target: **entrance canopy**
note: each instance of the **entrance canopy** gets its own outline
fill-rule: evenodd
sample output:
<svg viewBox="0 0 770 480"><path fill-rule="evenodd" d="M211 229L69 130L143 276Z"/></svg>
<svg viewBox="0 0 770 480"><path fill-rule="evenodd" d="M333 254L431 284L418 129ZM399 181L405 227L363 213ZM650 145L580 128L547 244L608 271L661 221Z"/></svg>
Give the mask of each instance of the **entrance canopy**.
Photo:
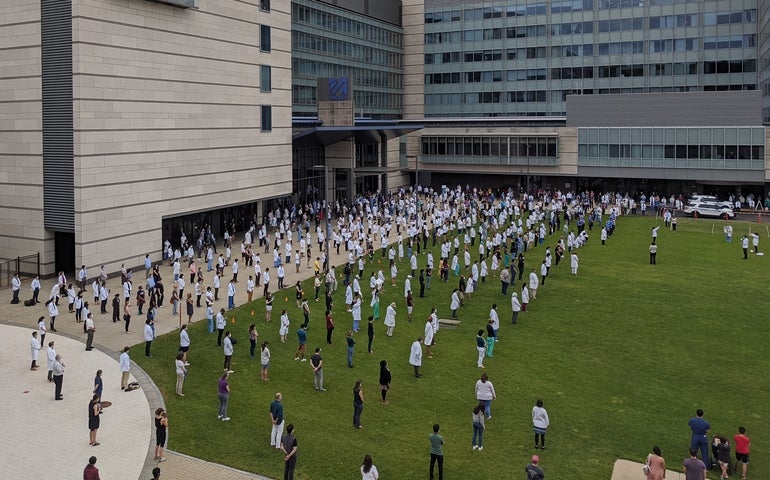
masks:
<svg viewBox="0 0 770 480"><path fill-rule="evenodd" d="M328 146L343 141L354 139L357 143L366 144L377 143L399 137L423 128L422 124L402 123L398 121L356 120L355 125L351 126L327 126L319 125L300 130L296 127L293 136L293 147Z"/></svg>

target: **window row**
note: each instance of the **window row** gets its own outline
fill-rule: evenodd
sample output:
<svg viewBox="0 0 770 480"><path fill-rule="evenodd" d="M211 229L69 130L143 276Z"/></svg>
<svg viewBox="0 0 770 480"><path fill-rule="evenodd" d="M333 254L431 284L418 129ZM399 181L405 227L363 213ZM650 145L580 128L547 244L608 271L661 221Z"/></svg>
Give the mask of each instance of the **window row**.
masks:
<svg viewBox="0 0 770 480"><path fill-rule="evenodd" d="M498 104L502 103L565 102L567 96L573 94L589 95L596 94L602 95L607 94L646 93L675 92L704 91L729 91L756 90L756 84L711 84L713 85L692 86L631 87L617 88L585 88L581 86L566 90L549 90L507 91L456 93L425 93L424 98L425 106L440 105ZM634 74L633 65L610 67L602 74L623 76L624 72Z"/></svg>
<svg viewBox="0 0 770 480"><path fill-rule="evenodd" d="M373 109L401 109L403 105L401 94L370 90L356 89L353 93L356 106L363 108L370 112ZM302 105L313 106L317 105L317 86L293 85L292 90L292 105Z"/></svg>
<svg viewBox="0 0 770 480"><path fill-rule="evenodd" d="M764 147L753 145L683 145L677 144L655 145L621 144L589 144L579 146L579 157L592 158L643 158L647 159L662 158L695 159L727 159L764 160Z"/></svg>
<svg viewBox="0 0 770 480"><path fill-rule="evenodd" d="M501 103L522 103L547 102L547 90L537 90L535 91L481 92L463 93L429 94L425 94L425 105L463 105Z"/></svg>
<svg viewBox="0 0 770 480"><path fill-rule="evenodd" d="M582 66L545 69L545 68L528 69L458 72L427 73L424 78L426 85L476 83L488 83L520 81L549 80L548 71L552 80L627 77L683 75L741 73L756 72L756 60L750 60L730 60L702 62L702 67L699 71L699 62L683 62L646 64L631 64L596 66Z"/></svg>
<svg viewBox="0 0 770 480"><path fill-rule="evenodd" d="M703 42L703 48L706 50L736 48L752 48L756 47L756 35L752 34L746 35L729 35L713 37L704 37Z"/></svg>
<svg viewBox="0 0 770 480"><path fill-rule="evenodd" d="M458 43L500 39L501 29L492 28L483 30L467 30L463 32L447 32L425 33L425 44L452 43ZM695 36L687 38L675 38L647 41L647 48L650 53L673 52L684 52L697 50L701 49L701 40ZM753 34L747 35L723 35L716 37L703 37L703 50L711 50L729 48L752 48L756 46L757 36ZM596 50L599 55L614 55L632 53L644 53L644 41L596 43ZM520 35L522 37L541 36L545 34L541 27L546 28L542 25L535 25L525 28L508 27L506 34ZM427 53L425 62L438 63L447 63L437 61L438 56L445 54ZM575 45L560 45L551 48L559 49L572 47ZM522 47L518 49L508 49L507 52L522 51ZM545 57L545 47L529 47L530 48L543 48L543 57ZM509 61L517 56L507 55ZM469 57L461 55L458 60Z"/></svg>
<svg viewBox="0 0 770 480"><path fill-rule="evenodd" d="M303 59L294 57L292 60L292 75L299 78L310 78L315 79L321 77L352 77L355 86L366 86L385 87L397 89L402 87L403 83L403 78L402 74L373 69L356 67L342 63L335 63Z"/></svg>
<svg viewBox="0 0 770 480"><path fill-rule="evenodd" d="M535 157L554 158L558 156L558 137L515 137L421 137L422 155L472 156Z"/></svg>
<svg viewBox="0 0 770 480"><path fill-rule="evenodd" d="M393 30L379 27L362 22L348 16L338 15L292 2L292 22L307 24L345 35L394 47L402 47L403 34L395 30L399 27L394 26Z"/></svg>
<svg viewBox="0 0 770 480"><path fill-rule="evenodd" d="M525 59L544 58L548 57L546 47L521 47L523 48L482 50L468 51L462 51L435 53L428 53L424 55L424 60L426 65L435 64L463 63L469 63L489 61Z"/></svg>
<svg viewBox="0 0 770 480"><path fill-rule="evenodd" d="M357 43L350 42L302 32L296 30L292 32L292 49L316 52L369 63L373 63L384 66L396 68L402 68L402 55L398 52L375 48Z"/></svg>
<svg viewBox="0 0 770 480"><path fill-rule="evenodd" d="M491 8L465 10L465 16L458 10L439 12L429 12L425 14L425 23L445 23L453 21L468 21L503 17L503 12L501 7L489 7ZM719 25L749 23L755 23L757 19L757 10L753 9L739 10L703 13L702 25ZM692 27L699 25L700 14L696 13L662 16L650 16L648 24L650 29ZM645 24L643 16L625 19L598 21L598 31L605 32L642 30ZM551 12L556 13L583 10L583 8L564 7L557 4L567 3L582 6L580 0L574 1L564 2L551 2ZM593 33L593 22L589 21L562 25L577 26L578 30L571 33ZM527 11L530 6L509 6L507 12L522 12L522 15L504 15L508 17L527 15ZM560 28L560 32L553 35L570 33L571 27L567 27L567 32ZM631 0L632 6L637 6L643 0L635 1ZM533 13L537 9L530 9Z"/></svg>
<svg viewBox="0 0 770 480"><path fill-rule="evenodd" d="M497 18L538 15L548 14L548 4L550 3L550 13L563 13L572 11L593 10L593 0L558 0L546 3L520 4L502 7L473 8L462 10L457 9L441 11L426 12L423 19L426 24L460 21L468 21Z"/></svg>
<svg viewBox="0 0 770 480"><path fill-rule="evenodd" d="M642 7L646 5L654 6L661 5L670 5L692 3L702 3L704 0L598 0L598 9L612 9L623 8Z"/></svg>

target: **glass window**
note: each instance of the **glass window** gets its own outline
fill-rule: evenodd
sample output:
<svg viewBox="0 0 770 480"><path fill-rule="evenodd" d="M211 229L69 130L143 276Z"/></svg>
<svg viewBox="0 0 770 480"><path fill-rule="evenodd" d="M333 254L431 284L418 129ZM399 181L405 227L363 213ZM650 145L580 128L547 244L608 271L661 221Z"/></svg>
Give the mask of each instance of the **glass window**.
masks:
<svg viewBox="0 0 770 480"><path fill-rule="evenodd" d="M270 0L260 0L260 4L259 2L260 8L262 10L268 12L270 11Z"/></svg>
<svg viewBox="0 0 770 480"><path fill-rule="evenodd" d="M267 52L271 51L271 27L266 25L260 25L260 51Z"/></svg>
<svg viewBox="0 0 770 480"><path fill-rule="evenodd" d="M261 105L261 131L267 132L272 130L272 105Z"/></svg>
<svg viewBox="0 0 770 480"><path fill-rule="evenodd" d="M260 65L260 90L263 92L271 92L271 66L267 65Z"/></svg>

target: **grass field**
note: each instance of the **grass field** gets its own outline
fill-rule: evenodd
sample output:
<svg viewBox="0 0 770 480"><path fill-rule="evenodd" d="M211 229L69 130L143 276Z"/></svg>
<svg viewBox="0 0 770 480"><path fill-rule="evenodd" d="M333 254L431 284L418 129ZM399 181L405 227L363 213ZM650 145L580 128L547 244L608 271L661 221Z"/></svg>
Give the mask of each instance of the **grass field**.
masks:
<svg viewBox="0 0 770 480"><path fill-rule="evenodd" d="M679 469L689 447L688 419L702 407L714 433L730 437L744 424L753 440L751 478L770 478L762 432L770 414L766 396L770 359L766 353L768 299L766 274L770 255L742 260L739 238L751 228L762 232L761 247L770 247L764 225L735 223L733 243L726 244L719 221L681 219L676 233L660 228L657 266L648 265L649 230L657 222L649 217L620 218L616 232L602 247L595 229L590 243L580 251L579 276L569 275L569 261L555 268L517 326L510 325L510 301L500 293L499 280L490 276L459 313L460 327L438 332L433 359L423 359L423 378L415 379L408 361L410 343L422 332L430 307L437 306L440 317L449 317L449 297L458 277L445 284L436 275L425 299L415 298L414 323L407 323L402 283L409 265L402 263L398 288L387 287L380 301L383 319L386 304L397 300L399 308L394 338L385 337L385 327L378 323L373 355L366 354L366 329L356 335L355 369L346 368L345 332L353 323L344 306L344 291L338 291L334 311L337 326L333 345L326 346L322 302L312 303L308 350L323 346L326 393L314 392L310 365L293 361L301 315L290 288L277 294L272 324L264 323L264 302L259 300L229 313L237 322L228 324L236 339L228 423L217 420L216 380L221 372L223 353L202 321L191 327L190 369L183 399L174 396L174 356L179 345L176 332L155 340L152 359L137 355L136 361L152 376L165 396L170 418L170 449L275 478L282 478L283 457L269 446L269 405L276 391L283 392L286 421L295 425L299 445L297 479L356 479L363 455L371 454L383 480L427 478L431 424L440 422L445 441L445 472L449 479L521 478L529 456L537 451L549 479L609 479L616 458L642 461L655 444L660 446L670 468ZM471 451L471 411L475 404L474 385L482 372L476 368L475 331L485 326L491 303L497 303L501 319L500 340L486 366L498 394L485 432L483 452ZM259 381L259 359L249 359L247 327L254 320L261 338L270 342L272 357L269 383ZM546 451L534 450L530 411L537 398L542 398L551 418ZM366 399L361 430L352 428L352 389L356 378L361 378ZM379 360L387 358L394 378L388 406L380 405L378 385ZM278 320L281 309L288 308L292 323L289 343L279 342ZM527 273L542 262L543 246L527 253ZM366 292L372 266L388 271L377 255L360 282ZM368 293L364 303L364 318L370 313ZM412 289L420 290L416 277Z"/></svg>

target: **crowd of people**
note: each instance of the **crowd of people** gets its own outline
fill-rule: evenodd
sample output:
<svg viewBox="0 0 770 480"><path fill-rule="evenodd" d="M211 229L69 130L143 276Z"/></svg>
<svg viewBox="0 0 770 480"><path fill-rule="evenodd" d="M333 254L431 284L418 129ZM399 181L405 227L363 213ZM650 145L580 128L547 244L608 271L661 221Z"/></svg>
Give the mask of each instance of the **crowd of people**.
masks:
<svg viewBox="0 0 770 480"><path fill-rule="evenodd" d="M351 326L346 335L348 367L354 368L355 340L368 300L367 351L372 354L376 326L382 320L386 337L397 335L396 324L402 317L411 323L415 305L424 301L437 269L439 282L456 283L446 303L453 319L463 318L462 310L476 300L474 293L498 280L500 292L510 302L494 303L476 337L477 368L485 369L484 360L494 358L495 345L500 341L500 315L511 314L511 325L517 325L545 287L551 271L569 256L570 273L577 277L580 264L578 253L596 229L603 246L614 233L621 214L645 212L648 200L643 194L638 202L629 196L581 194L542 191L532 195L469 188L439 191L420 187L415 190L357 197L350 205L335 204L333 218L326 219L323 202L271 210L262 221L254 219L240 228L231 223L225 232L220 253L210 227L204 224L188 238L185 233L164 243L164 262L155 264L145 257L145 280L137 283L131 268L120 268L122 291L113 295L112 322L123 321L126 334L133 314L144 316L145 355L150 358L155 332L154 323L166 301L166 283L170 284L171 315L184 314L190 324L199 309L205 309L209 333L217 332L217 345L223 349L224 361L217 388L219 400L218 419L230 421L227 411L235 341L227 327L227 311L235 308L239 282L244 281L248 303L254 300L261 287L265 303L265 322L271 322L276 292L292 288L285 284L286 269L293 265L295 274L307 270L313 281L312 303L324 301L324 309L315 309L299 280L294 286L294 297L303 320L296 332L298 345L293 358L306 362L307 327L322 311L328 345L333 343L335 302L343 301ZM83 265L74 287L61 271L46 303L53 333L60 299L65 297L77 323L83 321L89 351L93 340L93 317L86 287L91 278ZM285 454L287 478L291 478L296 464L297 440L291 423L284 431L280 392L270 408L273 425L270 444ZM416 378L422 378L423 357L432 358L442 322L433 306L420 336L412 343L408 357ZM485 372L476 385L477 404L473 410L472 448L482 451L485 420L491 419L491 403L497 396ZM175 360L176 394L184 398L183 388L188 369L187 355L192 343L185 324L179 331L179 352ZM255 323L249 326L250 358L259 357L263 382L268 382L271 354L268 341L260 341ZM545 448L545 433L550 421L540 399L531 412L536 448ZM103 266L91 285L94 304L105 315L111 293L106 287L107 275ZM49 377L56 385L56 399L60 399L64 364L49 343ZM399 288L400 268L408 272L403 281L403 301L389 302L381 318L380 299L386 285ZM322 348L316 347L309 359L317 392L324 392ZM360 429L364 400L362 379L353 386L353 425ZM440 480L444 474L437 424L431 436L431 476L437 462ZM383 405L392 380L386 359L381 361L379 384ZM279 340L286 343L293 322L288 308L281 310ZM47 329L43 317L32 343L33 369L37 369L35 340L40 350ZM544 478L537 454L526 468L530 479ZM127 346L121 354L122 388L127 388L129 365ZM362 478L377 478L377 471L368 455L361 466ZM223 285L227 285L227 308L214 309ZM666 209L667 199L652 195L648 204L655 209ZM344 257L340 265L331 264L330 251ZM30 284L36 302L40 288L39 278ZM165 264L171 269L171 278L165 280L160 268ZM667 204L676 206L681 199L671 197ZM243 231L237 256L238 231ZM369 274L368 291L361 288ZM155 459L162 462L162 444L160 450ZM262 253L270 258L263 264Z"/></svg>

